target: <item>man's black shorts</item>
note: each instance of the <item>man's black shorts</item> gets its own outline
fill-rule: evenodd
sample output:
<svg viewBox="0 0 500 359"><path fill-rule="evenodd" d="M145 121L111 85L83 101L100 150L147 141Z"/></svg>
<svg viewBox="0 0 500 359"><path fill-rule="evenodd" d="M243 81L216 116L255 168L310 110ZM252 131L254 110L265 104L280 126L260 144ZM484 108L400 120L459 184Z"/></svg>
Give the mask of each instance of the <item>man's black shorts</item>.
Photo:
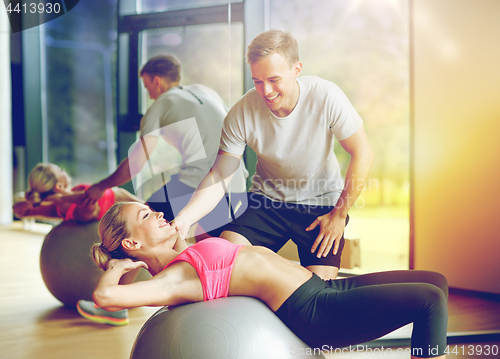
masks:
<svg viewBox="0 0 500 359"><path fill-rule="evenodd" d="M234 221L227 224L222 230L235 232L244 236L254 245L264 246L276 252L290 239L297 245L301 266L322 265L340 267L340 259L344 244L344 237L342 236L337 254L333 255L333 247L326 257L317 258L315 253L311 253L311 248L320 230L319 224L312 232L304 230L317 218L333 210L334 206L314 206L273 201L257 193L248 193L248 206L243 214ZM347 224L350 217L346 217Z"/></svg>

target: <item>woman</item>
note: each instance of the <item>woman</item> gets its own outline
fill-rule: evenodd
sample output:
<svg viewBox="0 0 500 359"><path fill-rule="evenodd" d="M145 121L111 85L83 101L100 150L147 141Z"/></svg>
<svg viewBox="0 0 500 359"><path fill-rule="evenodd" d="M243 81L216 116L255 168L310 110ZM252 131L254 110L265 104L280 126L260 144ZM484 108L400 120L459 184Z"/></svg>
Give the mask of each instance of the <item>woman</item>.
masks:
<svg viewBox="0 0 500 359"><path fill-rule="evenodd" d="M32 169L28 177L28 181L30 189L25 192L26 201L18 202L14 204L13 209L16 216L20 218L27 217L41 217L68 220L75 220L81 222L88 222L101 219L104 214L115 202L128 201L140 201L139 199L127 191L121 188L113 188L106 191L99 201L93 204L88 201L81 201L86 189L91 185L83 184L71 188L71 177L62 169L56 165L51 163L40 163Z"/></svg>
<svg viewBox="0 0 500 359"><path fill-rule="evenodd" d="M419 357L435 357L435 350L430 353L429 348L437 348L443 358L446 344L447 306L447 283L445 278L438 273L419 271L403 271L376 273L338 280L324 281L306 269L281 257L266 248L236 245L222 239L210 238L189 247L163 217L161 212L152 212L150 208L140 203L122 203L112 206L101 221L98 229L103 243L93 246L94 261L105 271L94 292L94 302L103 309L112 311L141 306L153 306L176 305L228 296L250 296L262 300L295 334L312 347L330 346L341 347L358 344L378 338L402 326L413 322L412 353ZM140 267L147 268L154 277L149 280L126 285L118 284L123 275Z"/></svg>

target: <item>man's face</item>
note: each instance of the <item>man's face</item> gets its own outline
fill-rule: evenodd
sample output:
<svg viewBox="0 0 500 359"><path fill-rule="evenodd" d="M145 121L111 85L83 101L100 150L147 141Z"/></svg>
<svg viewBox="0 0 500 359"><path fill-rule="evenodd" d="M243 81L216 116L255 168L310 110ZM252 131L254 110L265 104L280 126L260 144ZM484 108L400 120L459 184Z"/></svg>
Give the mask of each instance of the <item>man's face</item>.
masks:
<svg viewBox="0 0 500 359"><path fill-rule="evenodd" d="M278 117L284 117L290 114L297 103L299 96L299 87L296 79L300 74L302 66L299 61L295 65L291 66L288 60L277 52L254 63L250 66L256 90L261 96L270 110Z"/></svg>
<svg viewBox="0 0 500 359"><path fill-rule="evenodd" d="M152 77L146 73L142 75L143 86L147 89L147 90L151 99L156 100L161 94L161 89L159 85L158 77Z"/></svg>

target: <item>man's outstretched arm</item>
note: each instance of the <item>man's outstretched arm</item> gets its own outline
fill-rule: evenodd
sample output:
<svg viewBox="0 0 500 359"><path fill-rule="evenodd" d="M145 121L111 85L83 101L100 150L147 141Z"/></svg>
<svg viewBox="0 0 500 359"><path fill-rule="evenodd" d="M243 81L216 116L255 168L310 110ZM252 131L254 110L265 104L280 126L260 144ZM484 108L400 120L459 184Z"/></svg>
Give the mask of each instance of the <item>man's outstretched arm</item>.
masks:
<svg viewBox="0 0 500 359"><path fill-rule="evenodd" d="M219 149L216 160L209 172L200 183L198 187L193 194L189 202L179 213L173 221L171 225L178 230L181 238L185 238L191 225L196 222L210 212L219 202L226 192L227 187L233 176L240 164L241 155L234 155Z"/></svg>

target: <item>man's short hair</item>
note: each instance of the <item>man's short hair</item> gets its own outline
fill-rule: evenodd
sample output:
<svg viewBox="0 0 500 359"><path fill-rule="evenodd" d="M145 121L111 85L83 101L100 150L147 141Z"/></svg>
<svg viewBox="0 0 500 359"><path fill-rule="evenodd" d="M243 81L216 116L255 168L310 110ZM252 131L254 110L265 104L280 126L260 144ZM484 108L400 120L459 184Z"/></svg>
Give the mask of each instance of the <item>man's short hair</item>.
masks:
<svg viewBox="0 0 500 359"><path fill-rule="evenodd" d="M180 82L181 74L181 64L177 57L173 55L165 54L153 57L147 61L147 63L141 68L140 73L141 78L144 74L148 74L151 77L157 76L167 78L173 82Z"/></svg>
<svg viewBox="0 0 500 359"><path fill-rule="evenodd" d="M299 61L298 41L288 32L279 30L268 30L257 35L252 41L248 47L247 52L247 62L251 65L258 61L275 53L279 54L289 61L291 67L292 66Z"/></svg>

